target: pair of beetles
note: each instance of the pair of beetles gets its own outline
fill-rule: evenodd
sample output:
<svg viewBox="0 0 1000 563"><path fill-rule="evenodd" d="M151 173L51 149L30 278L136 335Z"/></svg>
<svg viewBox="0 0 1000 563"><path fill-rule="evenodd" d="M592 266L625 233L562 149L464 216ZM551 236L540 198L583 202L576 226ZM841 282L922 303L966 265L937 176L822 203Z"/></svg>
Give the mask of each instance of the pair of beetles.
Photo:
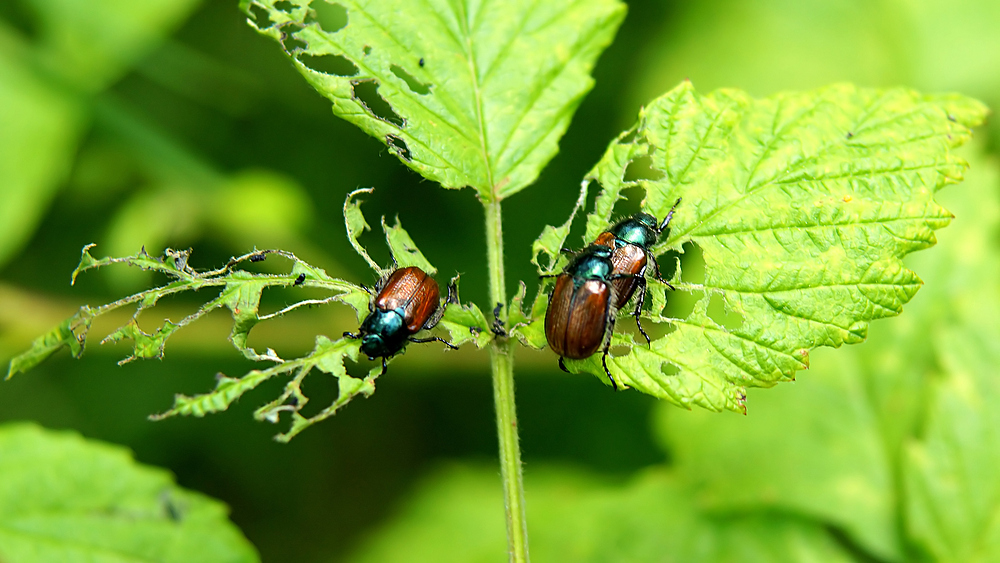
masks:
<svg viewBox="0 0 1000 563"><path fill-rule="evenodd" d="M550 348L560 356L559 365L565 371L563 358L584 359L602 349L602 365L615 391L619 387L606 364L617 311L626 305L639 289L633 314L640 332L650 345L650 340L639 320L646 293L645 269L651 261L656 280L674 289L660 274L655 258L651 257L651 248L669 228L669 222L682 199L678 198L661 223L648 213L638 213L617 223L576 254L560 274L540 277L556 277L555 286L550 296L545 321L545 335ZM377 283L373 300L369 305L370 313L363 321L357 333L345 332L343 336L361 340L360 350L370 358L382 357L383 375L386 370L386 359L398 352L409 342L439 341L454 349L453 345L438 337L414 338L415 334L438 324L448 303L456 302L454 283L450 285L447 300L439 304L440 291L437 282L421 269L413 266L396 269Z"/></svg>

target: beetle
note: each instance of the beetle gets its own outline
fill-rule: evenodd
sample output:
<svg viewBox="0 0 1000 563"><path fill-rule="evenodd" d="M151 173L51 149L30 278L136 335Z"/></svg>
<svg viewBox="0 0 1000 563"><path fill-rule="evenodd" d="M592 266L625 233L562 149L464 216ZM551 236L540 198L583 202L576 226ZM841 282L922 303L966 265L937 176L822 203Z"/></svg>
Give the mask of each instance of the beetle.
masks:
<svg viewBox="0 0 1000 563"><path fill-rule="evenodd" d="M381 356L383 369L380 375L385 375L387 368L386 359L401 351L408 342L424 343L438 340L453 350L458 348L440 337L416 338L412 337L422 330L435 327L443 316L447 303L457 303L455 280L449 285L448 297L442 304L439 299L440 291L437 282L419 267L412 266L396 269L376 284L374 297L369 303L369 314L362 322L357 333L345 332L344 337L362 340L360 350L371 360Z"/></svg>
<svg viewBox="0 0 1000 563"><path fill-rule="evenodd" d="M592 244L575 255L561 274L541 276L556 278L555 286L550 296L545 319L545 329L546 339L551 349L560 356L559 363L561 369L568 371L563 362L564 358L583 359L602 349L602 365L615 390L619 388L606 363L615 321L617 296L614 282L621 278L633 278L636 274L626 273L614 273L613 249L605 245Z"/></svg>
<svg viewBox="0 0 1000 563"><path fill-rule="evenodd" d="M640 332L651 346L650 338L644 330L639 319L645 299L646 289L645 271L649 263L653 263L655 279L664 284L672 290L676 289L660 276L658 265L651 253L651 248L665 232L669 232L669 223L682 198L678 198L661 223L648 213L641 212L619 222L598 236L592 244L612 248L613 275L617 277L613 281L616 297L615 308L620 309L626 305L638 287L639 295L633 315Z"/></svg>

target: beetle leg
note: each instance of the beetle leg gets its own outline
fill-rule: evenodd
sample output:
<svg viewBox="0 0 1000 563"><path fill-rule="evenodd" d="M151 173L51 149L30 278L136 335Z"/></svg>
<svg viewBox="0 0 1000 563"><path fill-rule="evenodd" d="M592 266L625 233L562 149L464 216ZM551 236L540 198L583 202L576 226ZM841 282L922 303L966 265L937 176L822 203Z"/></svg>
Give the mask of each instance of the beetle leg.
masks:
<svg viewBox="0 0 1000 563"><path fill-rule="evenodd" d="M606 359L608 355L609 351L609 347L606 347L603 353L602 358L602 364L606 373L612 384L614 391L618 391L619 389L615 379L610 372L607 366Z"/></svg>
<svg viewBox="0 0 1000 563"><path fill-rule="evenodd" d="M638 328L641 333L647 341L647 345L651 348L651 341L648 335L643 328L640 321L640 316L644 302L646 290L646 282L645 278L640 278L639 285L639 289L637 302L635 310L633 314Z"/></svg>
<svg viewBox="0 0 1000 563"><path fill-rule="evenodd" d="M382 372L381 370L380 376L384 375L387 371L387 364L386 359L384 356L381 358L382 362Z"/></svg>
<svg viewBox="0 0 1000 563"><path fill-rule="evenodd" d="M427 330L431 329L437 325L443 317L445 313L448 304L459 304L457 290L457 284L458 276L456 275L451 281L448 287L448 294L445 300L440 304L433 314L425 323L422 329Z"/></svg>
<svg viewBox="0 0 1000 563"><path fill-rule="evenodd" d="M352 333L347 331L345 331L342 336L347 338L354 339L360 339L362 336L359 334Z"/></svg>
<svg viewBox="0 0 1000 563"><path fill-rule="evenodd" d="M426 343L434 341L438 341L444 343L448 347L455 350L459 348L439 337L431 337L419 339L410 337L408 340L415 343Z"/></svg>
<svg viewBox="0 0 1000 563"><path fill-rule="evenodd" d="M666 280L662 278L659 269L658 264L655 258L651 253L647 251L648 257L648 261L654 265L654 276L656 280L665 285L672 291L676 291L676 289L671 283Z"/></svg>
<svg viewBox="0 0 1000 563"><path fill-rule="evenodd" d="M558 363L559 366L561 370L567 373L571 373L565 366L563 357L560 357Z"/></svg>

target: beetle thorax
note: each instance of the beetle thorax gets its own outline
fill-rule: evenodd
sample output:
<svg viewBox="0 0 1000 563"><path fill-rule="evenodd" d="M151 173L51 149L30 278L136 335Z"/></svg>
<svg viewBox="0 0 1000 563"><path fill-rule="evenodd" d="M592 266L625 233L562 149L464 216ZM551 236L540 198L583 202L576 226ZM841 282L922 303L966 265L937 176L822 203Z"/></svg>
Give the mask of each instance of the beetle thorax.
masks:
<svg viewBox="0 0 1000 563"><path fill-rule="evenodd" d="M658 236L656 229L655 220L652 216L644 213L640 213L613 226L610 232L615 236L617 245L619 242L631 244L647 249L651 246L656 243Z"/></svg>

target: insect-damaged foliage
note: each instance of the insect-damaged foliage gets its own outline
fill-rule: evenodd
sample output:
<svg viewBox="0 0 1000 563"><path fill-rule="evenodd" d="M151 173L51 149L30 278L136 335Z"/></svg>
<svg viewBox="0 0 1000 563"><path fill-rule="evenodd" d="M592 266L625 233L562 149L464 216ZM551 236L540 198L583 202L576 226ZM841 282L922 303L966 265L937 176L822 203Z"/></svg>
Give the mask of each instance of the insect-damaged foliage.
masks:
<svg viewBox="0 0 1000 563"><path fill-rule="evenodd" d="M292 418L290 430L276 437L285 442L309 426L330 416L357 395L369 396L374 390L374 382L381 370L381 365L374 367L361 379L348 374L344 361L358 362L359 341L350 339L331 340L321 335L317 337L314 351L300 358L283 359L270 349L260 352L248 346L247 339L252 328L258 323L287 314L301 307L341 302L354 308L360 321L367 313L371 295L363 287L328 276L324 271L305 262L288 252L277 250L254 251L233 259L220 269L200 272L189 266L190 251L167 250L162 257L155 258L143 251L131 257L95 259L90 253L90 245L84 248L80 264L73 274L73 278L87 270L114 264L124 264L164 274L170 279L168 283L98 307L82 306L80 311L51 331L35 340L31 348L11 361L7 377L26 371L64 347L68 347L75 357L82 355L93 318L123 307L135 307L135 312L129 321L106 337L102 342L133 341L133 352L120 365L139 358L161 358L169 336L215 309L229 308L234 320L230 341L247 359L271 363L271 367L252 371L237 379L219 374L216 388L210 392L192 397L177 394L173 408L151 418L158 419L178 414L200 416L225 410L245 393L272 377L289 377L281 396L254 412L257 419L277 423L284 411ZM177 321L165 320L159 328L147 333L140 328L138 320L144 311L155 306L162 297L186 291L217 287L219 293L195 312ZM487 319L475 305L465 306L450 304L442 321L456 345L471 341L482 347L489 341ZM301 390L302 381L315 368L338 378L339 394L332 404L318 413L307 417L300 412L310 399ZM271 287L305 287L329 292L330 296L320 299L302 299L269 314L261 314L259 308L262 291ZM400 266L422 265L430 272L435 272L399 223L391 227L382 221L386 239ZM345 215L351 241L380 274L386 271L375 264L356 240L368 226L353 196L371 190L358 190L349 195L345 203ZM292 267L287 274L264 274L238 269L239 265L262 260L269 256L279 256L291 261ZM333 332L338 333L349 327L334 327Z"/></svg>
<svg viewBox="0 0 1000 563"><path fill-rule="evenodd" d="M405 0L356 1L352 0L241 0L251 26L278 41L304 78L320 93L333 102L333 112L386 144L391 152L418 173L448 188L474 187L484 201L506 198L531 184L558 149L557 144L581 100L594 83L589 73L600 52L609 44L624 15L624 5L614 0L488 0L477 2L434 0L416 5Z"/></svg>
<svg viewBox="0 0 1000 563"><path fill-rule="evenodd" d="M614 141L587 178L602 187L588 220L584 243L591 241L610 224L615 205L628 189L644 189L643 209L661 219L679 196L685 200L674 216L669 236L653 249L656 255L699 248L704 261L704 282L687 281L678 262L672 283L695 298L694 310L682 318L672 318L663 310L670 295L663 285L651 281L647 317L668 331L648 347L618 333L613 344L630 348L607 361L613 375L630 386L683 406L745 411L745 388L792 380L796 371L807 368L810 349L863 341L871 320L899 314L923 282L900 262L905 254L934 245L934 231L950 222L951 214L932 199L938 188L960 181L967 164L952 153L984 118L987 109L979 102L958 96L925 96L905 89L873 90L844 85L756 100L738 90L720 90L702 96L686 81L642 110L637 125ZM559 255L569 225L547 229L533 251L547 256L551 267L539 267L543 273L559 272L566 259ZM538 346L544 294L540 292L531 314L520 313L521 326L514 331L526 342ZM599 354L585 360L566 362L569 368L604 376ZM630 173L630 164L649 167L641 174Z"/></svg>

